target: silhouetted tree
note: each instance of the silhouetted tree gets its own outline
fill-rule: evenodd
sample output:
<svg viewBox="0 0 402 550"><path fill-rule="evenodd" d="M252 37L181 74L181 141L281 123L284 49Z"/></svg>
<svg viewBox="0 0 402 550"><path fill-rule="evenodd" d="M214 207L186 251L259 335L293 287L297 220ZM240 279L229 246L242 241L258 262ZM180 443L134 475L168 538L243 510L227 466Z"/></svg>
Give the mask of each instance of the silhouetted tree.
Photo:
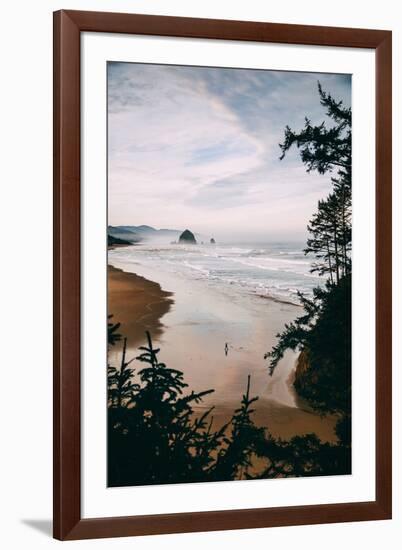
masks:
<svg viewBox="0 0 402 550"><path fill-rule="evenodd" d="M114 411L113 404L109 409L109 485L129 485L191 481L199 481L206 478L208 468L212 460L212 455L224 437L223 430L212 431L209 419L211 408L198 418L194 417L192 403L198 403L213 390L183 395L183 389L188 386L184 381L182 372L169 368L158 360L159 349L154 349L150 335L147 331L148 345L140 348L142 352L136 359L147 365L137 373L141 384L132 384L128 387L132 392L129 400L121 399ZM114 379L108 378L113 390L116 386ZM129 372L125 366L124 373ZM122 365L127 363L122 359Z"/></svg>
<svg viewBox="0 0 402 550"><path fill-rule="evenodd" d="M151 336L147 332L147 345L140 348L142 353L135 359L146 366L138 372L129 367L131 361L126 361L126 339L123 339L122 357L118 368L108 367L108 486L119 486L227 480L263 477L283 477L303 475L321 475L325 473L343 473L341 462L342 454L329 444L323 444L313 435L294 438L288 442L273 438L265 428L256 426L252 420L253 405L259 397L250 397L250 375L240 405L228 423L214 431L213 426L212 408L206 410L200 415L195 414L192 405L201 401L203 397L213 391L183 393L187 385L184 381L182 372L168 367L157 358L160 350L153 347ZM259 474L252 473L251 468L256 457L263 458L268 467Z"/></svg>
<svg viewBox="0 0 402 550"><path fill-rule="evenodd" d="M351 139L351 109L344 106L342 101L337 101L318 84L321 105L325 106L330 125L323 122L315 127L307 117L304 128L298 133L286 126L284 142L280 146L283 159L288 150L294 145L300 150L300 156L308 172L314 170L321 174L336 171L336 177L332 177L333 190L327 198L319 201L317 211L313 216L308 226L309 237L304 252L315 256L311 271L327 278L325 286L314 288L312 298L298 294L305 312L293 322L286 325L284 331L278 335L278 343L264 356L270 360L269 369L271 376L287 349L302 352L304 362L309 365L301 373L296 370L295 387L299 395L306 399L311 406L322 414L337 413L340 417L336 430L340 443L337 452L344 456L343 469L350 465L351 409L351 272L352 268L350 255L352 234L351 223ZM323 447L320 452L326 449L327 455L336 452Z"/></svg>
<svg viewBox="0 0 402 550"><path fill-rule="evenodd" d="M113 316L114 315L108 315L108 321L107 325L108 335L108 347L112 346L116 343L121 340L121 336L122 335L117 332L118 331L120 327L120 323L113 323L111 320Z"/></svg>
<svg viewBox="0 0 402 550"><path fill-rule="evenodd" d="M305 254L314 254L316 260L312 265L311 272L318 272L319 276L328 275L331 284L338 284L341 277L349 273L351 269L350 251L351 249L351 231L350 222L351 214L350 193L345 193L343 187L339 186L335 191L328 196L326 200L319 201L317 211L313 216L308 226L310 236L307 241L307 245L304 250Z"/></svg>
<svg viewBox="0 0 402 550"><path fill-rule="evenodd" d="M326 108L326 115L331 121L330 127L324 122L317 126L312 126L310 121L306 116L304 128L299 132L294 131L287 125L285 129L284 141L280 146L282 152L281 159L285 157L287 151L295 144L300 151L301 159L306 166L307 172L314 170L321 174L338 169L342 172L351 173L351 146L352 140L351 127L352 117L351 108L346 108L341 100L337 102L330 94L323 91L322 86L318 82L318 89L321 105Z"/></svg>
<svg viewBox="0 0 402 550"><path fill-rule="evenodd" d="M301 477L329 475L344 475L351 473L350 455L341 444L322 443L315 434L309 434L302 436L295 436L288 441L273 438L269 433L257 449L258 455L266 459L267 465L260 473L248 476L249 479L258 479L292 477Z"/></svg>
<svg viewBox="0 0 402 550"><path fill-rule="evenodd" d="M256 427L251 417L254 410L250 406L259 399L256 397L250 398L250 375L248 375L246 392L242 397L240 408L236 409L229 424L231 427L230 433L225 440L225 446L219 451L216 462L211 472L211 480L234 479L240 479L246 475L251 463L252 457L256 450L259 441L264 438L264 428Z"/></svg>
<svg viewBox="0 0 402 550"><path fill-rule="evenodd" d="M335 101L333 97L322 90L319 82L318 87L321 105L326 108L326 114L331 122L330 127L324 122L317 126L312 126L310 120L306 117L304 128L299 132L294 132L288 125L285 129L285 140L280 146L283 155L279 158L283 159L290 148L295 145L300 151L301 160L306 166L307 172L316 171L321 174L337 170L337 177L331 178L333 190L327 198L319 201L317 211L308 225L309 237L305 250L305 254L313 254L317 260L312 267L312 272L317 272L321 275L328 275L331 283L338 284L341 277L351 272L350 252L351 248L351 145L352 141L351 124L351 109L344 106L342 101Z"/></svg>
<svg viewBox="0 0 402 550"><path fill-rule="evenodd" d="M121 361L119 369L112 366L108 365L108 399L110 406L119 408L129 403L133 398L136 392L139 388L138 384L134 384L132 380L135 370L128 367L134 359L127 361L126 358L127 338L124 338L123 343L123 348Z"/></svg>

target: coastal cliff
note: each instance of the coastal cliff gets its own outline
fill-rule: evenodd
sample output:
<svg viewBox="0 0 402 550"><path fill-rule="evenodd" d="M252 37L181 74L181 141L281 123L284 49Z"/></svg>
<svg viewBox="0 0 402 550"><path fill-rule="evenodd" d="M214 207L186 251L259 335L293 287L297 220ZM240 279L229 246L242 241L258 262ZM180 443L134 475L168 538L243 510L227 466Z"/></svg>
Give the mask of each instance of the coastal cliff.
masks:
<svg viewBox="0 0 402 550"><path fill-rule="evenodd" d="M300 396L303 396L304 392L303 390L312 382L309 375L310 365L309 353L307 349L303 349L300 353L296 363L296 367L294 380L293 384L297 392Z"/></svg>

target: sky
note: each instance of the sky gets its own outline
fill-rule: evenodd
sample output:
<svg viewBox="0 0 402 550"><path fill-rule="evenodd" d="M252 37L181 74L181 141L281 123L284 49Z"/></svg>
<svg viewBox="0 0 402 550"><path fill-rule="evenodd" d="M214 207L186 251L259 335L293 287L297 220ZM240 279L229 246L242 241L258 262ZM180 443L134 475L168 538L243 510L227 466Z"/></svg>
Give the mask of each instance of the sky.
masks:
<svg viewBox="0 0 402 550"><path fill-rule="evenodd" d="M341 75L244 69L197 67L108 62L108 224L113 225L150 225L157 228L188 229L200 234L212 235L221 241L242 241L305 240L307 223L316 208L318 200L325 197L331 189L330 175L308 174L295 147L280 161L280 144L286 124L295 130L301 130L306 115L315 124L326 120L324 108L319 103L317 81L337 99L341 99L348 107L351 102L351 75Z"/></svg>

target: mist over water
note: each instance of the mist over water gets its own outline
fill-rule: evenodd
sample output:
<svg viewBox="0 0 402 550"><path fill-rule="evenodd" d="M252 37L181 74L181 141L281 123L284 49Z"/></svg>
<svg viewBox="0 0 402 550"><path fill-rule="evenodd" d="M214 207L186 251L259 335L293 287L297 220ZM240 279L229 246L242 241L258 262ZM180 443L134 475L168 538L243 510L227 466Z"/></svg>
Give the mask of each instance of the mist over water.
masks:
<svg viewBox="0 0 402 550"><path fill-rule="evenodd" d="M320 277L310 273L311 260L303 254L303 243L292 242L232 244L206 244L188 245L164 244L147 242L136 246L120 248L109 251L110 258L126 264L139 264L157 273L161 271L187 279L205 280L211 285L222 288L227 286L233 292L247 293L263 297L270 297L295 303L299 302L296 292L300 291L310 296L313 288L320 284Z"/></svg>

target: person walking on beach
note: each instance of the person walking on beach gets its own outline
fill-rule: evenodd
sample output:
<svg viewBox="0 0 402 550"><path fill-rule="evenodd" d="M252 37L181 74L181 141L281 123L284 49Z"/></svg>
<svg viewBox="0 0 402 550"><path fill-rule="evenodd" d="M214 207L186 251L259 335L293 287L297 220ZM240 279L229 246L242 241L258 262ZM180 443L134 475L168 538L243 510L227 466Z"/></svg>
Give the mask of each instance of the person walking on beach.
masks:
<svg viewBox="0 0 402 550"><path fill-rule="evenodd" d="M228 348L229 350L228 345L228 344L226 341L225 346L225 356L229 355L228 354Z"/></svg>

